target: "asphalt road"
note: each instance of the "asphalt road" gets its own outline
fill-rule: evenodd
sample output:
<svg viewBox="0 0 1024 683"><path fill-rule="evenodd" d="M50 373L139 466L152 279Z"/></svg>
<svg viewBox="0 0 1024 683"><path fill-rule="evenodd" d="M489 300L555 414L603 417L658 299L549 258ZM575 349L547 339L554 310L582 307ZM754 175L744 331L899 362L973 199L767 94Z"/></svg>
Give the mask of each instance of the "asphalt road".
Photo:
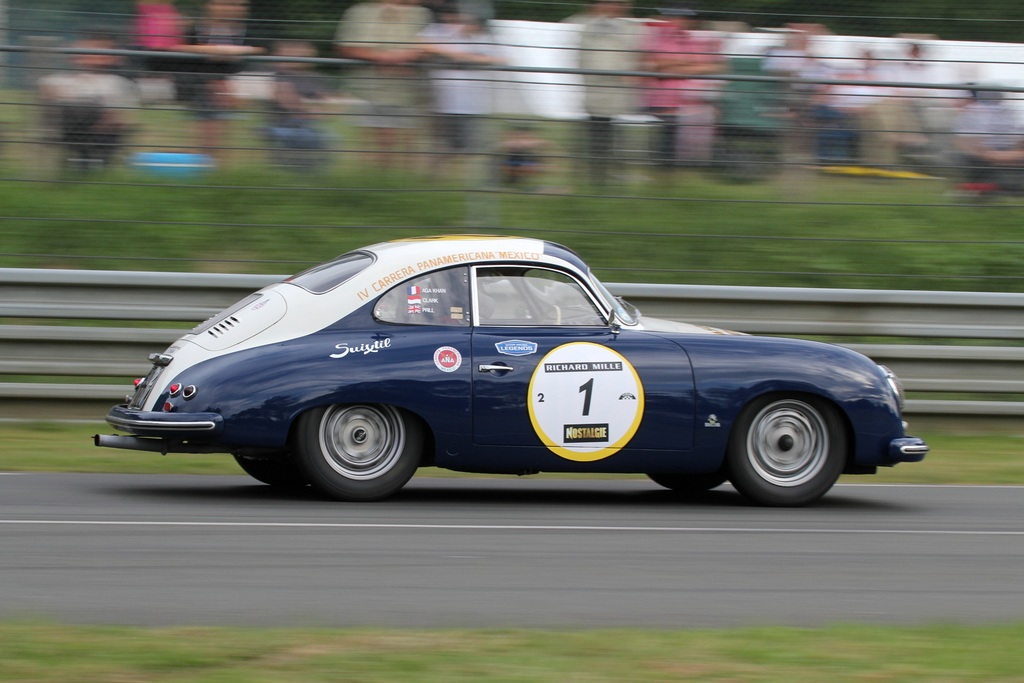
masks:
<svg viewBox="0 0 1024 683"><path fill-rule="evenodd" d="M779 510L749 507L728 486L695 500L682 500L646 481L501 479L415 479L397 498L377 504L338 504L303 495L283 495L246 477L53 474L0 474L0 618L50 619L68 622L152 625L223 624L289 626L504 627L725 626L767 624L993 622L1024 619L1024 487L929 487L842 485L812 508Z"/></svg>

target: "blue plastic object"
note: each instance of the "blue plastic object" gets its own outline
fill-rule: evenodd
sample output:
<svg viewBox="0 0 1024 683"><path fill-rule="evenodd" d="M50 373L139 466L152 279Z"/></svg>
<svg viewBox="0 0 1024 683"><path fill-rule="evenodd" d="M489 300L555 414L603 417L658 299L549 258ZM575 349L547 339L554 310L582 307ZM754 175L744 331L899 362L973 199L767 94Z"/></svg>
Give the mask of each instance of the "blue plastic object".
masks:
<svg viewBox="0 0 1024 683"><path fill-rule="evenodd" d="M214 159L208 155L193 153L153 152L138 152L131 157L131 165L155 174L176 177L188 177L211 170L217 165Z"/></svg>

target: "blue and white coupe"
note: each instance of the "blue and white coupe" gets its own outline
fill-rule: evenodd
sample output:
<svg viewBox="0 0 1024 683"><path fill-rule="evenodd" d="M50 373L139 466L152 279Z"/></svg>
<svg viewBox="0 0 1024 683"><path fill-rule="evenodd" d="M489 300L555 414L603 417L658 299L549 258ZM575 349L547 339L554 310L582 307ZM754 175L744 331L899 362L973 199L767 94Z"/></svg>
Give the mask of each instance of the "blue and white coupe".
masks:
<svg viewBox="0 0 1024 683"><path fill-rule="evenodd" d="M799 506L819 500L843 473L866 474L898 463L922 460L929 449L921 439L905 435L900 384L891 372L850 349L810 341L752 336L646 317L608 292L574 251L550 242L527 238L453 236L392 241L359 249L260 290L190 331L163 352L151 354L152 368L127 403L110 409L106 421L122 435L96 435L96 445L168 453L231 453L248 475L276 487L311 486L331 498L347 501L379 500L400 490L420 466L502 475L550 472L645 474L659 485L682 492L704 491L728 481L748 499L762 505Z"/></svg>

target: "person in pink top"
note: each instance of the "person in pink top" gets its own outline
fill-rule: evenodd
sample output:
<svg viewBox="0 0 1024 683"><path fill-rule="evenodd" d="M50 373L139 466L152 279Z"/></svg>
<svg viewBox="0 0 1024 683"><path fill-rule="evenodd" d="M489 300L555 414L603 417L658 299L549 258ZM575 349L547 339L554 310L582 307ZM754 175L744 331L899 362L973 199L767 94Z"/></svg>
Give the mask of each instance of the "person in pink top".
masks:
<svg viewBox="0 0 1024 683"><path fill-rule="evenodd" d="M172 51L182 42L183 20L179 12L171 2L155 2L141 1L136 3L131 47L137 50L150 51L155 53ZM146 56L141 60L143 68L148 71L163 72L175 72L180 66L180 61L172 57L160 56Z"/></svg>
<svg viewBox="0 0 1024 683"><path fill-rule="evenodd" d="M661 73L666 77L649 78L643 95L644 109L658 119L660 123L652 141L652 154L656 163L662 166L674 166L681 157L691 161L705 161L709 159L713 140L715 81L691 78L723 72L725 64L717 40L695 31L698 11L690 5L671 5L659 9L657 17L650 23L643 45L642 70Z"/></svg>
<svg viewBox="0 0 1024 683"><path fill-rule="evenodd" d="M134 24L134 33L136 46L141 49L152 50L173 50L181 41L183 25L181 16L173 4L169 2L149 2L141 1L136 4L136 14Z"/></svg>

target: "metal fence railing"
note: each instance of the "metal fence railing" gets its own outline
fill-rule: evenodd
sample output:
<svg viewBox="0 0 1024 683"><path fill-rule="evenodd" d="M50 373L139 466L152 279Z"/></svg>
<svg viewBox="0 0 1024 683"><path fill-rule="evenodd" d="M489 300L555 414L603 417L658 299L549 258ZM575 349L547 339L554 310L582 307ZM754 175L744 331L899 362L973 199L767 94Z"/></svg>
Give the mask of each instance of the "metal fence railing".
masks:
<svg viewBox="0 0 1024 683"><path fill-rule="evenodd" d="M1024 334L1024 294L680 286L612 283L610 289L635 304L647 315L724 327L750 333L808 336L841 342L892 368L903 380L911 396L907 410L913 416L1013 419L1024 417ZM163 350L186 330L254 290L281 278L269 275L249 275L0 269L0 392L0 417L42 419L99 417L130 390L132 378L146 374L148 353Z"/></svg>

